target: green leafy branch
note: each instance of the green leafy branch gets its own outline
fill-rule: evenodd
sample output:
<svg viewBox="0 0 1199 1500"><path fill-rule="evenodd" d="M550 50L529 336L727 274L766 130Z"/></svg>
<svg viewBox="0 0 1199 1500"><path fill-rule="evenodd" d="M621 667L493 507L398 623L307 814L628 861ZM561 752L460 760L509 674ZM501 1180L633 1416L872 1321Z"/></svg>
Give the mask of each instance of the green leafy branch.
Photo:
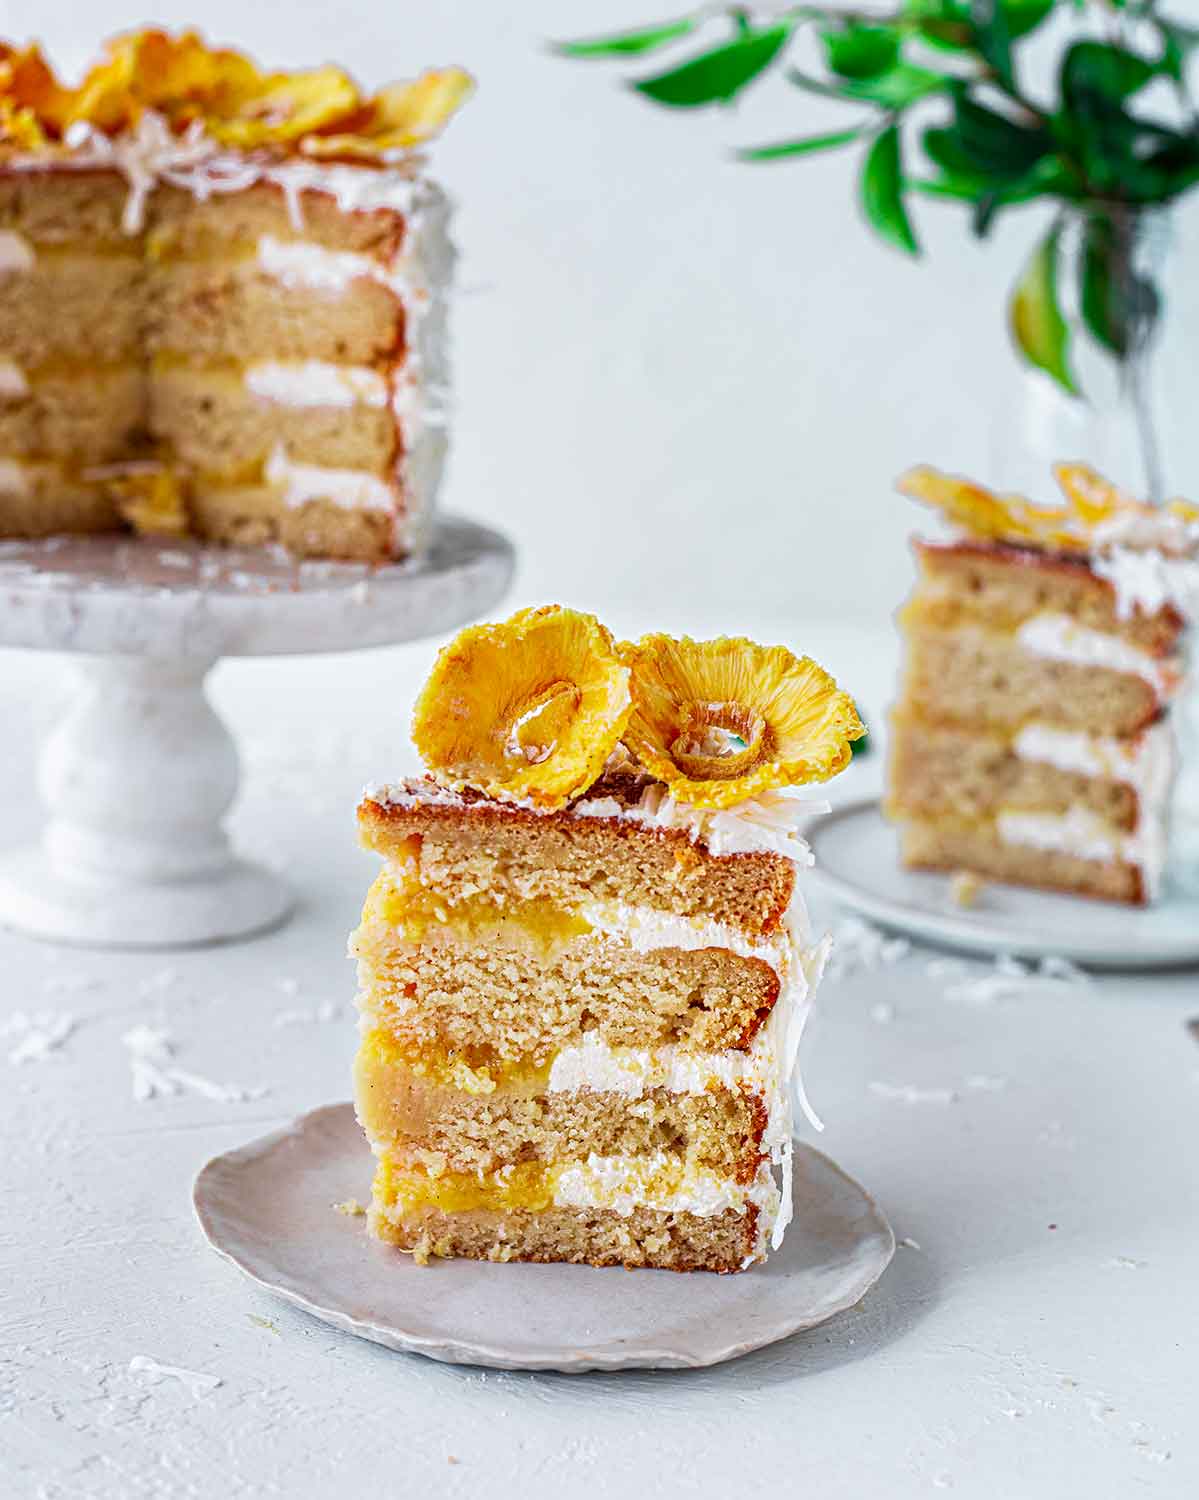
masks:
<svg viewBox="0 0 1199 1500"><path fill-rule="evenodd" d="M1048 200L1058 205L1053 221L1034 248L1009 300L1009 328L1022 355L1074 395L1070 325L1061 308L1063 226L1071 211L1083 222L1083 244L1074 271L1081 323L1104 351L1121 362L1135 356L1150 339L1162 306L1156 286L1137 265L1134 239L1145 211L1173 202L1199 184L1199 126L1186 78L1188 58L1199 49L1199 28L1166 17L1155 0L897 0L894 11L881 15L842 6L798 5L764 18L745 6L705 9L613 36L558 44L557 51L572 58L635 60L700 39L705 45L664 69L630 81L632 89L657 104L678 110L730 104L749 86L774 73L796 89L854 107L855 117L843 128L740 149L736 156L749 163L777 163L860 145L859 200L867 222L887 243L913 256L921 252L910 204L918 196L957 202L967 208L973 233L984 238L1008 209ZM1037 99L1025 89L1024 49L1057 13L1068 23L1051 98ZM821 69L811 74L794 61L799 36L814 42ZM1172 105L1164 117L1157 106L1164 91Z"/></svg>

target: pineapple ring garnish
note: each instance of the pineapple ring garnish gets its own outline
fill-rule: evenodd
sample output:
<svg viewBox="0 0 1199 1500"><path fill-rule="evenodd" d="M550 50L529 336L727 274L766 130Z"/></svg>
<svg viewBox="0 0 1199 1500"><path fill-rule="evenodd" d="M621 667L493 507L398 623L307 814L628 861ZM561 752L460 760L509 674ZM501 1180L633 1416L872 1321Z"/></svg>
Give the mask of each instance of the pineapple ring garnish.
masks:
<svg viewBox="0 0 1199 1500"><path fill-rule="evenodd" d="M74 90L61 84L35 45L20 50L0 41L0 146L28 150L60 145L70 126L82 123L113 136L134 128L145 111L154 111L179 135L195 124L218 143L237 148L337 160L383 160L431 140L474 87L469 74L458 68L435 69L412 81L392 84L369 96L341 69L331 66L290 73L264 73L249 57L230 49L211 48L194 30L174 35L154 27L111 39L102 58Z"/></svg>
<svg viewBox="0 0 1199 1500"><path fill-rule="evenodd" d="M414 709L413 738L424 763L437 782L456 790L471 788L493 799L530 805L545 811L560 809L592 785L620 740L630 713L629 670L621 661L610 633L595 617L558 606L522 610L503 623L467 628L442 650Z"/></svg>
<svg viewBox="0 0 1199 1500"><path fill-rule="evenodd" d="M1191 526L1199 519L1199 507L1178 499L1161 508L1133 498L1083 462L1055 464L1053 471L1065 503L1050 507L1037 505L1021 495L1000 495L970 481L926 466L914 467L896 481L900 492L940 510L947 519L974 537L1062 553L1087 553L1095 549L1101 528L1123 521L1160 521L1163 515Z"/></svg>
<svg viewBox="0 0 1199 1500"><path fill-rule="evenodd" d="M851 742L865 733L852 700L821 667L781 646L765 647L740 637L701 641L652 634L619 649L630 670L633 707L624 742L646 771L665 783L676 800L704 809L725 809L773 789L826 780L845 768L851 756Z"/></svg>

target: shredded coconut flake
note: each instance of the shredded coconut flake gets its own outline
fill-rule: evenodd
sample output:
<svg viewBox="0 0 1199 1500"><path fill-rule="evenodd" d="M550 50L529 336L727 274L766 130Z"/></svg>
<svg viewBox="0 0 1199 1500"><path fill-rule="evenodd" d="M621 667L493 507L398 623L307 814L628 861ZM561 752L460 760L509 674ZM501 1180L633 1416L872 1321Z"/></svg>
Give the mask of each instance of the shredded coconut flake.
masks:
<svg viewBox="0 0 1199 1500"><path fill-rule="evenodd" d="M270 1091L265 1086L246 1088L236 1085L218 1083L177 1066L174 1061L174 1045L165 1031L139 1024L126 1033L122 1039L129 1053L132 1091L136 1103L148 1102L158 1097L171 1097L185 1091L214 1102L228 1103L248 1101L263 1097Z"/></svg>
<svg viewBox="0 0 1199 1500"><path fill-rule="evenodd" d="M130 1361L128 1372L152 1384L158 1384L167 1379L178 1381L185 1386L193 1397L199 1399L219 1388L223 1383L221 1377L161 1363L145 1355L135 1355Z"/></svg>
<svg viewBox="0 0 1199 1500"><path fill-rule="evenodd" d="M843 918L834 928L829 973L832 978L843 979L860 970L874 970L897 962L910 952L911 944L907 938L889 936L860 917L852 915Z"/></svg>
<svg viewBox="0 0 1199 1500"><path fill-rule="evenodd" d="M15 1065L44 1061L61 1048L78 1027L75 1016L65 1013L56 1015L40 1014L30 1017L19 1011L5 1030L20 1034L20 1038L9 1053L9 1062Z"/></svg>
<svg viewBox="0 0 1199 1500"><path fill-rule="evenodd" d="M870 1091L882 1098L915 1105L922 1104L936 1104L947 1105L958 1101L959 1095L955 1089L935 1087L927 1088L904 1084L899 1085L878 1081L871 1081L869 1085Z"/></svg>

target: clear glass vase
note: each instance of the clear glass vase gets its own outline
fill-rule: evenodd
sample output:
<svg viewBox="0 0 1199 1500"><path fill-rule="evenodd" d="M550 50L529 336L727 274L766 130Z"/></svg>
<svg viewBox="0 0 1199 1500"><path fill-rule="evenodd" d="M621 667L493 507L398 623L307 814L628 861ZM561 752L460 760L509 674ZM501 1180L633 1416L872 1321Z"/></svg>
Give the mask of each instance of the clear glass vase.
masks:
<svg viewBox="0 0 1199 1500"><path fill-rule="evenodd" d="M1159 502L1193 484L1195 469L1183 472L1189 449L1197 449L1193 415L1193 331L1199 332L1195 297L1183 277L1177 225L1170 209L1135 210L1120 204L1098 204L1066 214L1057 241L1057 293L1068 332L1067 363L1077 392L1071 395L1047 374L1026 365L1004 379L1015 400L998 410L991 429L989 484L1048 499L1053 461L1083 459L1132 494Z"/></svg>
<svg viewBox="0 0 1199 1500"><path fill-rule="evenodd" d="M1170 208L1134 209L1121 204L1097 203L1067 214L1058 238L1057 292L1068 333L1067 361L1077 392L1071 395L1045 373L1012 360L1014 368L1000 378L1012 399L999 401L991 427L986 482L993 488L1016 491L1047 502L1055 498L1050 468L1058 460L1084 460L1133 495L1160 503L1177 494L1199 500L1199 376L1194 355L1199 329L1199 282L1185 275L1184 228ZM1184 697L1176 703L1181 758L1173 809L1171 880L1199 896L1199 686L1194 673ZM1192 631L1191 660L1199 660L1198 629Z"/></svg>

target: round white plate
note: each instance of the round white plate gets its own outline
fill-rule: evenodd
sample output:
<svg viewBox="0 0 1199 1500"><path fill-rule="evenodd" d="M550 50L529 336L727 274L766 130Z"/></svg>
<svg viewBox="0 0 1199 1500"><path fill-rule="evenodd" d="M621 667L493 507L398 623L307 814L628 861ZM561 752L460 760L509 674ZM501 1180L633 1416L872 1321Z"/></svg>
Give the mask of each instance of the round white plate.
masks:
<svg viewBox="0 0 1199 1500"><path fill-rule="evenodd" d="M852 802L814 821L804 833L816 858L811 878L834 898L883 926L960 949L991 955L1003 953L1032 958L1057 955L1097 968L1153 969L1199 962L1199 899L1167 889L1155 905L1143 908L987 882L973 908L957 907L950 895L950 878L942 873L905 870L900 863L896 830L884 819L878 800Z"/></svg>
<svg viewBox="0 0 1199 1500"><path fill-rule="evenodd" d="M895 1238L883 1214L863 1190L822 1154L797 1144L794 1171L796 1213L781 1250L760 1267L732 1276L544 1265L435 1260L425 1266L369 1237L363 1218L339 1214L333 1205L351 1198L368 1201L373 1159L349 1103L314 1109L291 1125L209 1162L197 1177L193 1198L201 1227L214 1248L260 1285L335 1327L383 1345L453 1363L566 1372L644 1368L702 1367L727 1360L821 1323L858 1302L881 1275L894 1253Z"/></svg>

